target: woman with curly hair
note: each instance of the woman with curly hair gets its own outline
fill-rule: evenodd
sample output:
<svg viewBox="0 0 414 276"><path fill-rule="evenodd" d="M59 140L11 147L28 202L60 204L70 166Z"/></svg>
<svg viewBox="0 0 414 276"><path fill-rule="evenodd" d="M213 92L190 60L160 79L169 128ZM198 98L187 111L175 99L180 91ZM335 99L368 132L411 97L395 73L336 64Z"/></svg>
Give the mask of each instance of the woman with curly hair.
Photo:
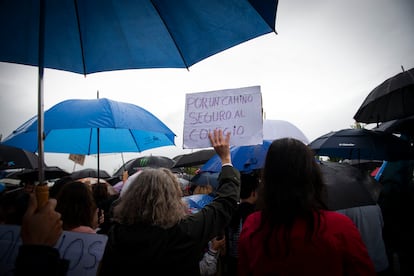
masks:
<svg viewBox="0 0 414 276"><path fill-rule="evenodd" d="M329 276L356 275L376 275L373 263L363 242L360 234L354 223L346 216L333 211L327 211L324 201L326 195L324 181L318 164L311 149L300 141L292 138L284 138L273 141L268 150L265 161L257 202L259 210L249 215L243 225L238 244L238 275L287 275L291 276L308 275Z"/></svg>
<svg viewBox="0 0 414 276"><path fill-rule="evenodd" d="M216 198L198 212L188 215L188 208L182 199L182 192L180 184L176 175L166 168L152 169L145 169L135 176L121 197L119 202L114 208L113 218L116 222L110 228L104 254L98 274L103 275L130 275L144 273L148 275L200 275L199 263L205 247L212 238L218 235L230 221L232 215L236 208L239 197L240 174L231 164L229 143L231 134L224 136L221 130L216 130L209 138L215 150L222 160L222 169Z"/></svg>

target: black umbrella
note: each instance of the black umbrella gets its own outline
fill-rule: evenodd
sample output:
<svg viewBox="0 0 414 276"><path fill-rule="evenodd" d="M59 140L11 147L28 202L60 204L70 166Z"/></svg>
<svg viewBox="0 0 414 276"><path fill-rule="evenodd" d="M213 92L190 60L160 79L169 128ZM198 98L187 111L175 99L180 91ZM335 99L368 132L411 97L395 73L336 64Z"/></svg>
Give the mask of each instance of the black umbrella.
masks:
<svg viewBox="0 0 414 276"><path fill-rule="evenodd" d="M15 179L19 179L23 181L38 181L39 179L39 174L38 169L24 169L24 170L13 172L7 175L6 177L9 178ZM47 180L62 178L62 177L70 175L69 173L62 169L56 166L50 166L44 168L44 179Z"/></svg>
<svg viewBox="0 0 414 276"><path fill-rule="evenodd" d="M174 168L185 167L190 167L195 166L202 165L208 161L215 154L215 150L213 149L204 149L206 150L201 150L193 152L187 154L179 155L173 158L175 162Z"/></svg>
<svg viewBox="0 0 414 276"><path fill-rule="evenodd" d="M96 178L101 178L105 179L106 178L110 178L111 176L109 173L104 170L99 170L99 175L97 169L87 168L85 169L75 171L70 174L71 178L75 180L89 177Z"/></svg>
<svg viewBox="0 0 414 276"><path fill-rule="evenodd" d="M0 170L25 168L30 169L34 169L38 167L38 156L34 153L24 150L23 149L5 145L0 143Z"/></svg>
<svg viewBox="0 0 414 276"><path fill-rule="evenodd" d="M391 120L405 118L414 115L414 67L409 70L402 72L386 80L370 92L354 116L354 118L357 122L368 123L377 123L389 121Z"/></svg>
<svg viewBox="0 0 414 276"><path fill-rule="evenodd" d="M314 151L316 155L342 158L347 159L351 159L384 160L395 160L408 159L412 158L412 148L409 142L403 139L397 137L389 133L365 129L343 129L338 131L330 132L316 139L309 144L309 147Z"/></svg>
<svg viewBox="0 0 414 276"><path fill-rule="evenodd" d="M330 210L336 210L350 208L360 206L376 204L380 189L380 184L378 183L365 171L360 170L348 164L333 162L321 162L320 166L327 189L327 192L324 198L325 202Z"/></svg>
<svg viewBox="0 0 414 276"><path fill-rule="evenodd" d="M377 127L373 129L376 130L392 133L397 133L401 134L414 138L414 115L402 119L398 119L382 123Z"/></svg>
<svg viewBox="0 0 414 276"><path fill-rule="evenodd" d="M175 163L173 159L164 156L148 155L150 156L145 156L132 159L127 162L116 171L113 175L113 176L122 177L122 175L125 170L128 171L128 175L132 175L140 169L148 167L157 168L158 168L162 167L171 169Z"/></svg>

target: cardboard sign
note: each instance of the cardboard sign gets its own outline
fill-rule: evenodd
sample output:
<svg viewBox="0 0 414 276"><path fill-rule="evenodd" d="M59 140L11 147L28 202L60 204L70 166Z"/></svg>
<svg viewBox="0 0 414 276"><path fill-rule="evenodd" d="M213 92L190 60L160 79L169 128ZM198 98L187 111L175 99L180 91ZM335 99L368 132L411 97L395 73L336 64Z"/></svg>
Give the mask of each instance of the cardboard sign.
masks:
<svg viewBox="0 0 414 276"><path fill-rule="evenodd" d="M70 160L74 161L74 162L83 166L85 161L85 155L74 154L70 154L69 157Z"/></svg>
<svg viewBox="0 0 414 276"><path fill-rule="evenodd" d="M231 132L231 144L236 146L261 144L263 141L263 132L262 99L260 90L260 86L252 86L243 88L220 90L215 91L186 94L186 100L184 124L183 144L183 148L203 148L212 147L207 134L215 129L222 129L224 133Z"/></svg>
<svg viewBox="0 0 414 276"><path fill-rule="evenodd" d="M66 259L70 261L67 276L96 275L99 263L102 258L104 250L106 245L107 239L106 235L83 233L64 231L57 243L55 247L59 250L61 258ZM16 225L0 225L0 275L6 276L10 275L10 276L14 275L13 272L15 260L18 254L19 246L21 245L20 232L20 226Z"/></svg>

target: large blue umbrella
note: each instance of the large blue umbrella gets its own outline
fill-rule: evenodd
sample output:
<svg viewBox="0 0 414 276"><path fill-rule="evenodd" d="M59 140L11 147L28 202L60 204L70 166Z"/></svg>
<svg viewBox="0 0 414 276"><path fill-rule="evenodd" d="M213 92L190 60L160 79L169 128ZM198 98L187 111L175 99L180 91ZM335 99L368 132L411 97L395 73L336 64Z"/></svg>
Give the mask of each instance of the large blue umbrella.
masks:
<svg viewBox="0 0 414 276"><path fill-rule="evenodd" d="M43 149L42 139L43 127L43 80L44 68L50 68L85 74L115 70L149 68L187 68L200 61L219 52L262 35L274 32L278 0L210 0L206 1L194 0L126 0L120 1L98 0L37 0L6 0L0 2L0 36L3 40L0 44L0 61L39 66L38 105L39 171L42 171Z"/></svg>
<svg viewBox="0 0 414 276"><path fill-rule="evenodd" d="M65 100L53 106L44 113L45 120L44 131L45 135L44 140L45 152L66 153L88 155L102 153L127 152L139 152L158 147L174 145L175 134L160 120L150 112L136 105L103 98L90 100L78 99ZM38 151L37 130L38 118L36 115L18 128L10 135L4 139L3 144L22 148L32 152Z"/></svg>

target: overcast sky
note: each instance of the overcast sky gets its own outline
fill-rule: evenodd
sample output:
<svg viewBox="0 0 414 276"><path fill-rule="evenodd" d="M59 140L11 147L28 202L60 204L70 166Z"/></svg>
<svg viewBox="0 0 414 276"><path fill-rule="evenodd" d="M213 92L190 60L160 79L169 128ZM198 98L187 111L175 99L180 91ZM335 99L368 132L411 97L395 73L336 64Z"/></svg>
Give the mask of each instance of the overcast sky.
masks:
<svg viewBox="0 0 414 276"><path fill-rule="evenodd" d="M85 76L56 70L45 70L44 83L44 110L66 99L95 99L99 90L99 97L136 104L148 110L159 118L176 133L176 145L137 153L123 154L124 162L134 157L153 154L171 157L191 151L182 149L185 94L191 93L260 85L266 119L286 120L298 127L310 141L328 132L348 128L354 123L353 116L369 92L386 79L400 72L403 65L406 70L414 67L414 0L314 0L280 0L276 20L277 35L273 33L234 47L198 63L188 69L164 69L134 70L100 73ZM4 138L31 117L37 114L37 69L26 66L0 63L0 133ZM111 174L122 165L122 155L118 153L101 155L100 166ZM45 154L46 165L56 165L71 172L75 164L68 159L68 154ZM96 167L96 156L88 156L84 167L77 165L75 169L87 167Z"/></svg>

